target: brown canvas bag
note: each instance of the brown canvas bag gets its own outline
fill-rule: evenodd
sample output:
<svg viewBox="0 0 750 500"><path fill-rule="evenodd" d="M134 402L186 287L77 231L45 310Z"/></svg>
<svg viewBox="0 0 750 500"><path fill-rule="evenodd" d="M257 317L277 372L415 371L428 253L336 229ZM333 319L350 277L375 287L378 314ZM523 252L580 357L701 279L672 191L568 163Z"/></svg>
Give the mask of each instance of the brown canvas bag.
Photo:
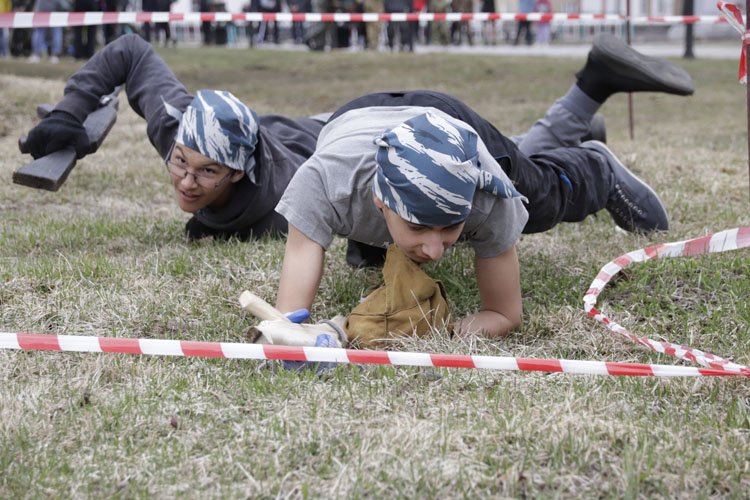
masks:
<svg viewBox="0 0 750 500"><path fill-rule="evenodd" d="M383 346L385 340L401 336L426 336L435 328L442 328L449 320L449 309L445 292L441 283L430 278L419 265L411 260L395 245L391 245L388 250L383 270L384 283L364 299L347 317L346 329L349 340L362 348L378 348Z"/></svg>

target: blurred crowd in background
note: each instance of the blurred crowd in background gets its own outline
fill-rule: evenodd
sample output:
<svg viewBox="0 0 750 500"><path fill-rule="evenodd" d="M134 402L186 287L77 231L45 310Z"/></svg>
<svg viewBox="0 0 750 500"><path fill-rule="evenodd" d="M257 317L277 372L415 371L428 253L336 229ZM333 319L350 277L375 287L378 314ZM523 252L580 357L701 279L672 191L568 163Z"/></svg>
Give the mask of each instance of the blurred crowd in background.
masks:
<svg viewBox="0 0 750 500"><path fill-rule="evenodd" d="M165 45L189 44L246 46L291 44L304 45L313 50L349 49L354 50L413 51L416 44L462 45L509 43L516 44L548 44L553 38L549 22L466 21L455 22L325 22L226 22L206 21L197 26L184 23L144 23L137 25L111 25L62 28L0 29L0 58L24 57L33 64L45 60L55 65L62 56L85 60L99 48L124 33L138 33L151 43ZM441 13L454 12L496 12L495 0L250 0L243 7L243 12L292 13L358 13L371 12L394 13L425 12ZM128 11L169 12L175 0L0 0L0 12ZM553 12L551 0L519 0L518 12ZM203 12L222 12L228 10L222 0L194 0L193 10Z"/></svg>
<svg viewBox="0 0 750 500"><path fill-rule="evenodd" d="M219 45L236 47L277 46L298 46L312 50L329 50L338 49L412 52L416 45L507 45L540 46L562 41L586 41L602 30L624 34L625 26L619 22L570 23L543 21L482 21L473 19L460 21L356 22L303 22L281 21L245 22L205 21L201 23L170 22L55 28L14 29L0 28L0 58L23 57L33 64L43 60L55 64L62 56L86 60L99 48L124 33L137 33L154 45L175 46ZM0 0L0 12L119 11L170 12L226 12L230 1L233 11L271 13L447 13L510 12L531 13L580 12L581 0ZM645 34L651 39L678 39L686 26L664 24L656 26L638 26L634 35ZM718 36L736 36L730 27L725 23ZM703 26L716 33L719 26ZM677 5L665 7L667 13L676 9Z"/></svg>

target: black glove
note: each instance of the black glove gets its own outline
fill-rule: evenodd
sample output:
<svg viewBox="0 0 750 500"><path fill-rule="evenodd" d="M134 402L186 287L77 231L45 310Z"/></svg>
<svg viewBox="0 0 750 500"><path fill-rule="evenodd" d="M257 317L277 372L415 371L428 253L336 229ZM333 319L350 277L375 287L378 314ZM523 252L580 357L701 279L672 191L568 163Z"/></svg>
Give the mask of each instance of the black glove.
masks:
<svg viewBox="0 0 750 500"><path fill-rule="evenodd" d="M22 152L28 152L36 159L66 148L71 147L75 149L77 158L81 158L90 152L90 143L87 132L80 121L74 116L64 111L53 111L47 116L35 127L28 133Z"/></svg>

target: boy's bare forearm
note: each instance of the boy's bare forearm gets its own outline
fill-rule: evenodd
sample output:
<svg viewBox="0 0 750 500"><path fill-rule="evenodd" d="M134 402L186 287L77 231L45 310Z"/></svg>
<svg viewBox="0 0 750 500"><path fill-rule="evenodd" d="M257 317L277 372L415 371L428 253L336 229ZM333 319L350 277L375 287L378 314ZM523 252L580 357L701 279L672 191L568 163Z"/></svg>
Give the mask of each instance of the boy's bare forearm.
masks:
<svg viewBox="0 0 750 500"><path fill-rule="evenodd" d="M477 280L481 303L480 311L458 321L454 326L456 334L479 334L491 338L507 335L513 329L521 325L522 317L522 307L520 283L520 271L515 246L504 253L492 258L477 258L475 262Z"/></svg>
<svg viewBox="0 0 750 500"><path fill-rule="evenodd" d="M277 309L284 313L303 308L311 309L323 273L324 249L319 245L307 237L293 226L289 224L289 229L276 304Z"/></svg>

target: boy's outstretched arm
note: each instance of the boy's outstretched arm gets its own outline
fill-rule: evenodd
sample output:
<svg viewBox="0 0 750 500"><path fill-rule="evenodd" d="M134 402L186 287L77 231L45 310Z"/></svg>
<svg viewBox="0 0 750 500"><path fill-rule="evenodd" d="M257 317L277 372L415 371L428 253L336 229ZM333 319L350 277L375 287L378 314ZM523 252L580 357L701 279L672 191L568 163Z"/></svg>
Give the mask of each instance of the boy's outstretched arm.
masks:
<svg viewBox="0 0 750 500"><path fill-rule="evenodd" d="M481 302L480 311L458 321L454 326L454 330L457 335L480 334L490 338L507 335L513 328L520 326L522 319L522 305L520 283L520 270L515 246L502 254L492 258L476 258L475 267Z"/></svg>
<svg viewBox="0 0 750 500"><path fill-rule="evenodd" d="M289 224L285 251L277 297L276 308L284 313L304 308L310 310L322 277L325 250L317 243L306 236L293 225Z"/></svg>

